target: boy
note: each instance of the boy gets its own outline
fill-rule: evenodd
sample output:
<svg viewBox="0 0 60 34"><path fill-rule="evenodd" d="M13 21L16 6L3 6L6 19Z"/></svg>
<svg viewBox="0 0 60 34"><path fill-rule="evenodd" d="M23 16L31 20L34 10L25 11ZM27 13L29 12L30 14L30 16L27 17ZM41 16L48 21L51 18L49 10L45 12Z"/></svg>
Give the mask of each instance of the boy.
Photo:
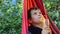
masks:
<svg viewBox="0 0 60 34"><path fill-rule="evenodd" d="M40 8L30 8L28 11L28 20L30 25L29 25L28 29L30 33L31 34L52 34L51 32L51 28L50 30L49 25L48 28L46 22L45 24L46 20L39 9Z"/></svg>

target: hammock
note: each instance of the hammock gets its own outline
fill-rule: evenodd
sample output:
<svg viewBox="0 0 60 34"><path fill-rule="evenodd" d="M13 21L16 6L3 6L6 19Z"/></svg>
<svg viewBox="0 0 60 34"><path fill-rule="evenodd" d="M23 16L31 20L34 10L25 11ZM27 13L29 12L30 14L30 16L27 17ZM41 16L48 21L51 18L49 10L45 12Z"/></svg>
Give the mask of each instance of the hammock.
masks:
<svg viewBox="0 0 60 34"><path fill-rule="evenodd" d="M28 10L33 7L37 7L40 8L41 11L44 16L46 16L46 19L49 19L49 21L50 27L54 34L59 34L59 30L52 20L50 19L48 15L45 8L43 3L42 0L24 0L23 6L22 19L22 34L28 34L28 23L27 14L27 10Z"/></svg>

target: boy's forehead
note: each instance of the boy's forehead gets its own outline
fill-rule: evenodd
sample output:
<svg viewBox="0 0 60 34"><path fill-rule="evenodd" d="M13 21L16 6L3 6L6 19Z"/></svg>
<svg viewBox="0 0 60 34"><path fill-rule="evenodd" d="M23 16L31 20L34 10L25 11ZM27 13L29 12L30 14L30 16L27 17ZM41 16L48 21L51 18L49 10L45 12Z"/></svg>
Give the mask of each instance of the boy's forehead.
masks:
<svg viewBox="0 0 60 34"><path fill-rule="evenodd" d="M36 9L38 10L33 10L30 12L40 12L41 13L40 9Z"/></svg>

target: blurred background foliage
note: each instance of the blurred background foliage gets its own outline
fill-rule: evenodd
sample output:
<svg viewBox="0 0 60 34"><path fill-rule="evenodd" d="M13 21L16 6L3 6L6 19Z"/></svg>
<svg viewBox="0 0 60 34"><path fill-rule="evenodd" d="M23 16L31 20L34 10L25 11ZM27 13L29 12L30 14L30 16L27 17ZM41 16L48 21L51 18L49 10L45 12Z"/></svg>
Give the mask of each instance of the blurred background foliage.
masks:
<svg viewBox="0 0 60 34"><path fill-rule="evenodd" d="M0 34L21 34L21 24L22 20L21 22L22 18L22 4L21 0L0 0Z"/></svg>
<svg viewBox="0 0 60 34"><path fill-rule="evenodd" d="M47 11L47 13L49 16L54 22L58 27L60 30L60 0L43 0L45 6Z"/></svg>
<svg viewBox="0 0 60 34"><path fill-rule="evenodd" d="M0 0L0 34L21 34L21 30L22 18L22 8L23 10L22 4L22 0ZM45 6L48 14L50 17L58 27L60 30L60 20L59 22L60 18L60 9L59 11L60 7L60 0L43 0Z"/></svg>

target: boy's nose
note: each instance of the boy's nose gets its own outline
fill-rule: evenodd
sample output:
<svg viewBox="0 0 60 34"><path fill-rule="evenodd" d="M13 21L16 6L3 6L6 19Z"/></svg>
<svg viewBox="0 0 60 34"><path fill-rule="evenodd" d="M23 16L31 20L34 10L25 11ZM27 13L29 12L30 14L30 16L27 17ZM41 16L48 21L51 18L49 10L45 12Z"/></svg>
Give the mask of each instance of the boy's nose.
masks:
<svg viewBox="0 0 60 34"><path fill-rule="evenodd" d="M40 16L40 14L37 15Z"/></svg>

